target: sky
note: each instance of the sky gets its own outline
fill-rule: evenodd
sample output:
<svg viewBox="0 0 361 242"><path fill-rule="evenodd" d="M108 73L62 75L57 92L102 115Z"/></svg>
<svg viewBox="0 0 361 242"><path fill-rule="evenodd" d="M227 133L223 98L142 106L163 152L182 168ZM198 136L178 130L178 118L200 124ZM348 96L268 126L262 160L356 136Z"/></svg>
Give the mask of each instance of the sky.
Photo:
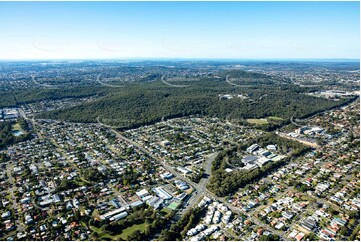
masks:
<svg viewBox="0 0 361 242"><path fill-rule="evenodd" d="M306 59L341 58L360 59L360 2L354 2L0 2L0 59L94 59L159 58L262 59Z"/></svg>

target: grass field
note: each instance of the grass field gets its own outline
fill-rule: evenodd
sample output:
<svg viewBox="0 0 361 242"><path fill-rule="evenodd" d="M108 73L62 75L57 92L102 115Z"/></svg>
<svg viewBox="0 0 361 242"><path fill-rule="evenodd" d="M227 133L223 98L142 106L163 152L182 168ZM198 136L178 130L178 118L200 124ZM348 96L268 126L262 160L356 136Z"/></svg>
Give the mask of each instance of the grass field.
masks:
<svg viewBox="0 0 361 242"><path fill-rule="evenodd" d="M147 223L143 223L141 224L137 224L127 228L123 230L121 234L118 236L120 237L124 240L126 240L128 236L132 234L134 231L138 230L142 232L144 232L148 225Z"/></svg>
<svg viewBox="0 0 361 242"><path fill-rule="evenodd" d="M23 131L22 130L20 126L19 123L15 123L12 128L13 128L13 130Z"/></svg>
<svg viewBox="0 0 361 242"><path fill-rule="evenodd" d="M173 202L167 207L173 210L176 210L179 205L179 203Z"/></svg>
<svg viewBox="0 0 361 242"><path fill-rule="evenodd" d="M279 117L273 116L269 116L268 119L277 121L281 121L285 119Z"/></svg>
<svg viewBox="0 0 361 242"><path fill-rule="evenodd" d="M269 123L268 122L267 119L247 119L247 122L251 124L261 125L265 125Z"/></svg>
<svg viewBox="0 0 361 242"><path fill-rule="evenodd" d="M169 208L168 207L164 207L161 211L163 211L168 214L171 214L173 211Z"/></svg>
<svg viewBox="0 0 361 242"><path fill-rule="evenodd" d="M25 130L23 130L19 124L20 123L16 123L12 125L12 129L13 133L15 132L19 134L17 135L15 136L19 136L25 134L26 134Z"/></svg>
<svg viewBox="0 0 361 242"><path fill-rule="evenodd" d="M144 232L148 225L147 223L144 223L140 224L136 224L132 226L125 229L120 233L116 235L112 235L109 233L105 231L103 227L99 228L92 226L90 226L90 229L98 234L99 238L96 240L102 240L109 239L117 241L122 240L127 240L127 237L133 233L134 231L139 230L139 231Z"/></svg>

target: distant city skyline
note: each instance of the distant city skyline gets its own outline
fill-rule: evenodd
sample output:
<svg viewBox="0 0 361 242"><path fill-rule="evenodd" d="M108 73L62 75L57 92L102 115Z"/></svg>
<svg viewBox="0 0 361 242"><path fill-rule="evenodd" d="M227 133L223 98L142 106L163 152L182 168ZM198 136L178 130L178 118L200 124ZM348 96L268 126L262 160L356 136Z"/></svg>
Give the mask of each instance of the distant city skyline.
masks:
<svg viewBox="0 0 361 242"><path fill-rule="evenodd" d="M134 58L191 59L341 59L360 59L360 2L354 2L0 2L0 60L50 59L130 59Z"/></svg>

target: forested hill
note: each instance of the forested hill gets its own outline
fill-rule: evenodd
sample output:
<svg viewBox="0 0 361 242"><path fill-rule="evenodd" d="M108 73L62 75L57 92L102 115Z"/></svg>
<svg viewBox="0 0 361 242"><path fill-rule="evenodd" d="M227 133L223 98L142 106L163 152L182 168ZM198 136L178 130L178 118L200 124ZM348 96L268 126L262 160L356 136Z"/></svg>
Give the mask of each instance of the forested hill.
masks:
<svg viewBox="0 0 361 242"><path fill-rule="evenodd" d="M338 106L350 100L345 98L339 101L333 101L322 98L313 97L303 94L307 90L290 84L267 84L263 80L257 85L244 87L231 85L222 80L203 79L189 84L186 88L184 83L175 83L178 85L170 86L161 81L130 84L117 88L113 88L109 94L95 101L66 109L53 111L41 114L37 118L46 118L79 122L96 122L98 117L104 124L127 128L159 121L162 117L169 118L197 114L226 118L238 119L247 118L258 118L270 116L276 116L287 119L293 115L297 117L304 117L323 110ZM227 94L234 95L232 99L219 98L219 94ZM239 98L240 93L245 98Z"/></svg>
<svg viewBox="0 0 361 242"><path fill-rule="evenodd" d="M101 86L91 86L87 87L81 87L61 88L51 89L37 88L33 88L25 90L7 91L0 91L0 108L5 107L14 107L18 106L22 104L39 102L45 100L54 100L68 98L81 98L95 96L104 96L112 92L112 88Z"/></svg>

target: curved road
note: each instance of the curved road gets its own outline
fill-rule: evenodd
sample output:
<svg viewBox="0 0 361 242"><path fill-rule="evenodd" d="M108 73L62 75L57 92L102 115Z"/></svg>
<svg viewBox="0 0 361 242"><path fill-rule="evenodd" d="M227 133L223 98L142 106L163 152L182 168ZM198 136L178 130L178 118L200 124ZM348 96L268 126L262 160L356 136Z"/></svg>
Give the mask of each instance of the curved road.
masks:
<svg viewBox="0 0 361 242"><path fill-rule="evenodd" d="M97 82L101 84L102 85L109 87L115 87L116 88L120 87L124 87L124 85L114 85L105 83L99 80L101 75L102 74L98 74L96 81Z"/></svg>
<svg viewBox="0 0 361 242"><path fill-rule="evenodd" d="M161 78L161 81L165 84L172 87L182 87L180 88L189 87L193 85L180 85L172 84L164 80L164 76L165 76L164 74Z"/></svg>
<svg viewBox="0 0 361 242"><path fill-rule="evenodd" d="M239 87L253 87L250 85L242 85L236 84L230 81L229 78L230 74L229 73L226 77L226 82L234 86Z"/></svg>
<svg viewBox="0 0 361 242"><path fill-rule="evenodd" d="M59 87L55 85L45 84L40 83L35 80L35 76L33 75L31 75L32 81L36 84L42 87L44 87L50 89L59 89Z"/></svg>

